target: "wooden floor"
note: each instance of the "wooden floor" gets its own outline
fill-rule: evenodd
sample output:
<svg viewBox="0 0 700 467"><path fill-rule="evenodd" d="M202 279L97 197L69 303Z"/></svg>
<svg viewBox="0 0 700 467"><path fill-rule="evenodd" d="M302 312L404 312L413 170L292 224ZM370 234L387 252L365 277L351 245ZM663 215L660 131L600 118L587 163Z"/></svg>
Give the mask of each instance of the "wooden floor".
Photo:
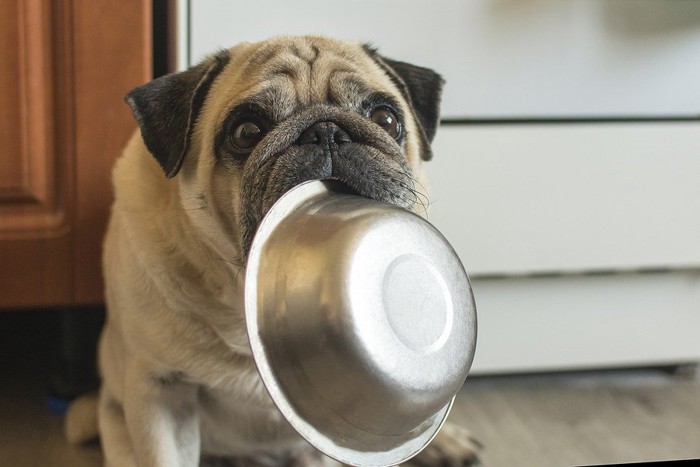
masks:
<svg viewBox="0 0 700 467"><path fill-rule="evenodd" d="M468 427L485 446L482 456L484 466L557 466L605 464L680 459L700 459L700 382L692 376L680 377L661 371L638 370L613 372L521 377L476 378L468 380L451 415L453 421Z"/></svg>
<svg viewBox="0 0 700 467"><path fill-rule="evenodd" d="M451 421L467 426L485 447L481 457L485 467L556 466L605 464L657 460L700 458L700 383L696 378L674 376L662 371L636 370L598 373L471 378L460 393L451 415ZM0 420L0 466L27 467L84 467L101 465L99 446L71 447L63 442L61 416L50 412L46 406L47 384L55 351L50 329L0 315Z"/></svg>

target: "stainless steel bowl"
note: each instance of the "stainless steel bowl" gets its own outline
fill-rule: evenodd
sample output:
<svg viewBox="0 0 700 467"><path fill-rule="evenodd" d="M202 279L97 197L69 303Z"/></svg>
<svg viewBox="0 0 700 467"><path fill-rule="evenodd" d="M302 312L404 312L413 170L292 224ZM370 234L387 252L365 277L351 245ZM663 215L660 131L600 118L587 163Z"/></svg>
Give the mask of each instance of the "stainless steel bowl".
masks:
<svg viewBox="0 0 700 467"><path fill-rule="evenodd" d="M455 395L465 380L474 355L476 339L476 310L469 282L459 258L441 234L429 222L401 208L352 195L337 183L314 181L298 186L283 196L264 217L252 244L246 272L245 302L248 331L254 358L265 386L285 418L307 440L324 453L344 463L359 466L391 465L403 462L418 453L435 436L447 416Z"/></svg>

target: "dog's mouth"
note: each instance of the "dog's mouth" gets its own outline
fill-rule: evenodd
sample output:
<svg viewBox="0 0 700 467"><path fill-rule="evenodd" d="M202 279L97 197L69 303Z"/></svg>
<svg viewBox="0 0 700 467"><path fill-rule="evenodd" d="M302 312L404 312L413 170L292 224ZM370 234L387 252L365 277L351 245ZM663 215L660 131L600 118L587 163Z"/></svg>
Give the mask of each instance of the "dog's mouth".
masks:
<svg viewBox="0 0 700 467"><path fill-rule="evenodd" d="M377 125L353 113L325 106L322 112L316 112L273 130L260 143L247 162L243 172L241 197L242 207L240 222L242 262L246 261L257 226L274 203L285 193L304 182L312 180L332 180L342 183L351 193L410 209L416 201L414 182L400 143L396 141Z"/></svg>

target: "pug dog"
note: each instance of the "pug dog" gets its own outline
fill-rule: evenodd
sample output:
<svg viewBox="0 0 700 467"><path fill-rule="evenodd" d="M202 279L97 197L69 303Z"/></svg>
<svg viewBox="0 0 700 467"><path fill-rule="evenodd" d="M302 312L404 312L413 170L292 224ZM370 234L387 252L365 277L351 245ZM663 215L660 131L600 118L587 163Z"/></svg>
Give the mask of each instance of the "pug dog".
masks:
<svg viewBox="0 0 700 467"><path fill-rule="evenodd" d="M107 318L99 346L99 364L102 380L98 403L98 427L107 466L177 467L204 465L323 465L327 460L300 438L278 412L262 384L251 355L244 319L243 282L246 259L257 225L274 202L288 190L307 180L335 179L362 196L418 211L424 209L424 178L421 164L432 157L430 144L437 129L442 80L434 71L381 57L371 46L319 37L283 37L257 43L246 43L218 52L188 70L158 78L131 91L126 99L140 128L128 144L113 173L115 197L104 247ZM465 430L449 424L413 462L425 466L466 465L475 460L475 448Z"/></svg>

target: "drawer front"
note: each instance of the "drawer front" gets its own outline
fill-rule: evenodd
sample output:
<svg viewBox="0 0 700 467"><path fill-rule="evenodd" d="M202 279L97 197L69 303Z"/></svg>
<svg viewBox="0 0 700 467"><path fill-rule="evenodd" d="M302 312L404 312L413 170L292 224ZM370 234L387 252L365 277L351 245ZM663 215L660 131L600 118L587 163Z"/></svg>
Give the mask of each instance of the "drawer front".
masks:
<svg viewBox="0 0 700 467"><path fill-rule="evenodd" d="M430 219L454 245L471 274L481 275L665 268L692 268L700 265L700 123L627 124L444 126L440 128L434 146L435 157L428 165L431 193Z"/></svg>
<svg viewBox="0 0 700 467"><path fill-rule="evenodd" d="M700 341L696 332L700 327L700 271L684 271L680 272L587 276L571 276L501 279L477 279L472 281L479 314L479 335L472 373L499 373L621 367L626 366L657 366L700 362Z"/></svg>
<svg viewBox="0 0 700 467"><path fill-rule="evenodd" d="M684 0L572 0L568 1L418 0L352 0L341 2L322 0L258 0L254 2L233 2L226 0L183 1L182 9L190 13L183 26L189 30L181 35L189 52L184 60L191 64L221 47L282 34L319 34L375 43L387 56L431 67L443 74L447 81L443 109L443 118L531 118L613 116L699 116L700 110L700 3Z"/></svg>

